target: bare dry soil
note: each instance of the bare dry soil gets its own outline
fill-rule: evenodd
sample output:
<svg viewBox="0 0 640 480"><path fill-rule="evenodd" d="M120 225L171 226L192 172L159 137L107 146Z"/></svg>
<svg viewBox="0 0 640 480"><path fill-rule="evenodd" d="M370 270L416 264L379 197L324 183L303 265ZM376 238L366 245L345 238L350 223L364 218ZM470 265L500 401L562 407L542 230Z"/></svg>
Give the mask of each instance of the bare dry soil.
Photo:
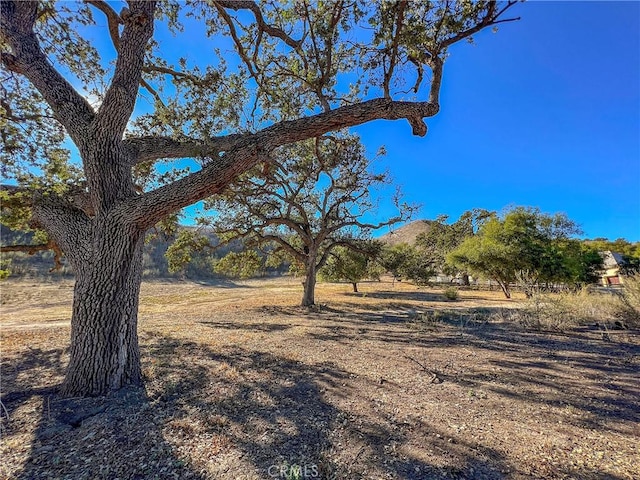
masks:
<svg viewBox="0 0 640 480"><path fill-rule="evenodd" d="M362 284L360 293L352 293L350 285L320 284L317 293L318 308L312 312L298 307L302 285L294 278L212 284L189 282L145 282L142 289L139 330L146 390L125 390L104 399L64 399L55 394L66 366L72 285L69 281L48 282L10 281L1 283L1 411L0 479L307 479L640 479L640 338L635 330L606 334L588 325L565 332L530 332L507 321L506 309L517 308L521 299L505 301L498 292L462 291L459 301L447 302L441 291L399 283L374 282ZM418 312L449 312L420 322Z"/></svg>

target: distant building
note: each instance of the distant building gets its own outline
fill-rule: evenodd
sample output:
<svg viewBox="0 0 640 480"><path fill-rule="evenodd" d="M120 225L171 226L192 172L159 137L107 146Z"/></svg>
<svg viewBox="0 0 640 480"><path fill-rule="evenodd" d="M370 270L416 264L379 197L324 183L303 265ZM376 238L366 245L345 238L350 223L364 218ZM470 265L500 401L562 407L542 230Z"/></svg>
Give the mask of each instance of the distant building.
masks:
<svg viewBox="0 0 640 480"><path fill-rule="evenodd" d="M603 272L601 276L602 285L606 286L619 285L623 283L621 274L621 270L626 263L622 255L618 253L610 251L599 252L603 258Z"/></svg>

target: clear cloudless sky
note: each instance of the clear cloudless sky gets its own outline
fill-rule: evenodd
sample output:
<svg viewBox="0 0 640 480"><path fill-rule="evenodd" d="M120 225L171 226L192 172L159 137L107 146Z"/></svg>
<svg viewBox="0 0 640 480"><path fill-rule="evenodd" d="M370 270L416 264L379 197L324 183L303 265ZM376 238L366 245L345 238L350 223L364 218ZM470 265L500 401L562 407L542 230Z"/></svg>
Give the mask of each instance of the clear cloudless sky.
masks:
<svg viewBox="0 0 640 480"><path fill-rule="evenodd" d="M582 226L585 237L625 238L631 241L640 241L640 2L542 1L533 0L513 7L510 15L522 17L520 21L501 24L498 32L484 31L474 37L474 46L465 42L453 46L445 64L439 115L428 120L429 132L426 137L414 137L406 121L376 121L356 129L372 155L383 144L388 153L377 166L389 170L398 184L402 186L407 201L423 205L418 218L432 218L445 213L454 221L464 211L476 208L501 211L510 206L532 206L548 213L563 212ZM178 45L172 40L161 43L175 54L194 48L200 33L197 24L189 26ZM378 220L395 215L396 211L382 202ZM187 209L186 221L191 224L200 204ZM191 59L206 65L208 56L196 53ZM159 31L160 40L170 38L166 32Z"/></svg>
<svg viewBox="0 0 640 480"><path fill-rule="evenodd" d="M428 122L429 132L425 138L413 137L406 121L377 121L357 129L372 153L382 143L389 152L382 162L402 186L407 200L423 204L419 218L433 218L439 214L448 214L453 221L464 211L477 207L499 211L512 205L535 206L548 213L563 212L581 225L585 237L627 238L632 241L640 241L640 2L573 2L531 1L514 8L513 15L522 17L520 21L501 25L497 34L486 30L475 37L475 45L457 44L445 64L440 113Z"/></svg>

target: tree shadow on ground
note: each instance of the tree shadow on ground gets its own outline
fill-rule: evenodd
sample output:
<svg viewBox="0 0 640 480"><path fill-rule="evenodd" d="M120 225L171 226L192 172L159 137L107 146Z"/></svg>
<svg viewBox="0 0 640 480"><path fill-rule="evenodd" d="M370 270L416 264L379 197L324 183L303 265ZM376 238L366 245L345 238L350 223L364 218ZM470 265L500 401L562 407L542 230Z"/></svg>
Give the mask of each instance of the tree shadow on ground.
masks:
<svg viewBox="0 0 640 480"><path fill-rule="evenodd" d="M157 277L149 277L144 280L153 283L162 283L184 285L190 283L197 285L208 287L212 287L229 289L238 288L254 289L255 287L241 283L236 282L231 279L224 277L195 277L191 278Z"/></svg>
<svg viewBox="0 0 640 480"><path fill-rule="evenodd" d="M530 403L569 409L564 420L582 427L618 431L619 422L637 422L640 409L640 385L637 381L637 370L640 363L640 344L637 333L630 333L634 341L605 341L598 330L580 329L567 332L536 332L519 330L508 324L489 324L485 328L467 329L460 341L474 349L504 352L504 357L490 359L490 372L469 372L456 378L461 384L471 387L483 385L489 390L508 398L522 400ZM532 396L529 391L545 386L545 393Z"/></svg>
<svg viewBox="0 0 640 480"><path fill-rule="evenodd" d="M107 397L87 398L64 398L57 395L59 385L28 387L40 383L39 378L62 378L66 364L66 352L62 349L41 350L32 348L19 357L3 362L3 394L1 400L9 415L1 424L6 463L0 472L10 478L24 480L61 478L78 480L113 479L181 478L198 480L204 478L189 468L176 454L175 449L162 438L162 425L143 388L127 388ZM10 456L13 464L9 466Z"/></svg>
<svg viewBox="0 0 640 480"><path fill-rule="evenodd" d="M335 396L358 396L349 381L350 374L331 363L309 365L277 355L239 349L217 353L203 344L158 335L147 338L144 343L147 389L124 389L111 396L85 399L66 399L56 396L54 388L23 389L47 368L49 376L62 376L65 361L63 350L31 351L12 359L10 371L21 373L4 384L14 389L1 399L13 417L3 425L3 441L13 444L27 440L29 451L19 471L14 470L8 476L19 479L71 478L76 479L257 479L280 478L358 479L381 478L417 479L472 478L503 478L507 467L498 452L465 442L463 438L443 439L438 431L424 423L409 425L381 414L361 415L343 411L327 399L328 392ZM410 432L414 435L417 428L424 441L417 448L439 449L456 460L446 466L435 466L403 450Z"/></svg>
<svg viewBox="0 0 640 480"><path fill-rule="evenodd" d="M482 447L475 445L465 445L463 439L458 439L459 450L448 448L458 460L455 467L440 468L401 451L410 431L415 436L415 428L420 429L425 442L419 448L427 448L432 441L447 448L438 432L425 424L409 425L382 415L358 415L340 409L330 398L357 398L351 374L329 361L311 365L271 353L251 351L236 347L222 352L214 351L204 344L182 341L157 334L150 343L150 358L185 359L154 366L153 377L163 381L157 384L151 382L148 388L150 398L168 412L165 424L165 438L177 438L181 435L197 442L197 438L216 438L219 456L205 467L200 459L196 469L206 468L212 478L250 478L247 473L252 470L256 478L309 478L336 479L400 478L404 479L449 478L455 469L454 478L474 478L468 472L484 472L485 478L501 478L506 467L500 454L487 448L490 460L469 454ZM291 474L292 468L301 472L299 477Z"/></svg>
<svg viewBox="0 0 640 480"><path fill-rule="evenodd" d="M442 315L426 320L420 318L421 314L439 310L424 308L419 310L413 305L394 305L393 310L374 310L354 312L347 309L338 314L332 315L318 316L318 320L328 320L314 325L316 329L307 334L315 340L346 344L358 339L377 341L405 346L437 347L441 346L443 341L455 340L459 336L461 331L483 328L488 322L482 318L500 312L500 308L489 308L467 309L456 311L449 311L446 315Z"/></svg>
<svg viewBox="0 0 640 480"><path fill-rule="evenodd" d="M620 431L620 422L637 422L640 409L640 385L637 381L637 370L640 363L640 349L639 332L623 332L628 341L612 341L596 328L581 327L565 332L550 332L528 331L506 321L487 321L492 318L500 318L504 312L501 308L482 308L442 311L426 310L426 315L418 320L410 313L396 315L395 322L389 322L388 314L375 311L362 316L341 315L332 325L319 325L307 335L315 340L353 346L359 340L395 344L399 347L425 347L424 359L416 358L420 363L428 365L427 349L459 346L479 352L488 350L487 365L470 365L456 372L440 367L434 367L431 372L441 381L453 382L470 390L482 388L508 399L519 400L529 404L566 409L567 413L561 420L586 428ZM389 323L397 323L390 328Z"/></svg>
<svg viewBox="0 0 640 480"><path fill-rule="evenodd" d="M222 322L224 321L201 321L197 323L214 328L219 328L227 330L244 330L264 332L271 332L288 330L294 326L291 324L278 324L268 323L270 324L252 322L250 323Z"/></svg>
<svg viewBox="0 0 640 480"><path fill-rule="evenodd" d="M444 294L439 294L427 292L384 291L380 291L376 292L347 292L342 295L350 297L381 299L383 300L406 301L438 302L446 301Z"/></svg>
<svg viewBox="0 0 640 480"><path fill-rule="evenodd" d="M505 321L505 310L499 307L480 307L439 310L426 308L422 317L417 316L414 308L392 312L375 310L354 312L347 309L336 312L316 314L317 322L304 334L315 341L339 344L347 348L355 347L361 341L394 344L401 348L422 347L426 349L456 346L489 352L487 365L470 365L466 370L453 373L444 368L436 369L432 372L439 380L453 382L470 390L482 388L508 399L519 400L530 404L567 410L567 414L558 419L586 428L620 431L621 423L637 421L637 413L640 409L640 388L634 373L640 363L640 343L637 332L624 332L629 341L607 341L595 327L578 327L566 332L534 331L523 329L513 322ZM254 324L234 322L234 328L250 330L258 329ZM295 325L289 324L270 324L282 331ZM430 364L425 356L423 364ZM587 395L584 390L586 386L590 389Z"/></svg>

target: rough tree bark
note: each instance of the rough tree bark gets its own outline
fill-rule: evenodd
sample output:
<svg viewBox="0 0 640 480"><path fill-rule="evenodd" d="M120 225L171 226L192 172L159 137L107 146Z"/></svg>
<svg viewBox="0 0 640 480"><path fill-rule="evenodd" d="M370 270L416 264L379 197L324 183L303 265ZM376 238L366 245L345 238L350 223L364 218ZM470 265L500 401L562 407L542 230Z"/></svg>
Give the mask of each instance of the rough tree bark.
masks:
<svg viewBox="0 0 640 480"><path fill-rule="evenodd" d="M61 202L57 205L48 198L36 203L33 214L34 221L42 226L65 253L73 268L76 276L71 324L71 338L70 361L61 392L66 395L78 395L89 396L101 395L128 385L140 385L142 380L137 334L137 318L139 291L142 277L142 250L146 225L132 222L132 217L117 207L107 207L111 201L103 201L101 213L89 218L85 212ZM130 175L120 177L120 181L130 189L129 198L135 195ZM95 188L107 189L107 184ZM120 205L119 201L112 201L114 205Z"/></svg>
<svg viewBox="0 0 640 480"><path fill-rule="evenodd" d="M305 271L305 278L303 284L303 296L301 305L305 307L310 307L315 305L315 287L317 282L316 255L309 255L309 260L307 263Z"/></svg>
<svg viewBox="0 0 640 480"><path fill-rule="evenodd" d="M76 273L72 320L70 361L62 392L68 394L99 395L111 390L116 390L126 385L140 385L142 380L137 333L137 320L138 302L142 271L143 232L135 231L119 235L104 231L94 235L90 240L92 247L90 257ZM116 225L98 225L99 230L119 227Z"/></svg>

